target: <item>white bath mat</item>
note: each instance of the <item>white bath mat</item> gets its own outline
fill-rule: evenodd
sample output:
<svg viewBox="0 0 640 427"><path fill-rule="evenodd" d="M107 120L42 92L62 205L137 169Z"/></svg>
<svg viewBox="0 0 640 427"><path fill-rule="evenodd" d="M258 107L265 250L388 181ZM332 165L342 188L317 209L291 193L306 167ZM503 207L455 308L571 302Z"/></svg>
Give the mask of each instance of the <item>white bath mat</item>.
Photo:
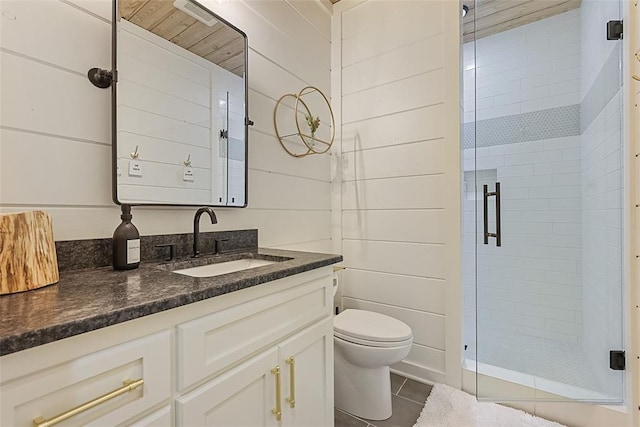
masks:
<svg viewBox="0 0 640 427"><path fill-rule="evenodd" d="M475 397L471 395L443 384L435 384L414 427L564 427L563 425L540 418L515 409L488 402L478 402Z"/></svg>

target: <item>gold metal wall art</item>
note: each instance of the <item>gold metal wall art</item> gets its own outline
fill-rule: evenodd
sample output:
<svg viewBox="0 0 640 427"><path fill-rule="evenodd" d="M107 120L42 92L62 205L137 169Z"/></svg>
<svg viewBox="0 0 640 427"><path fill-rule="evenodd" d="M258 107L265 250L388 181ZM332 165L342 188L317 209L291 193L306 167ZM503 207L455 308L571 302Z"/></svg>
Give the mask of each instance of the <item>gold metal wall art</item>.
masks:
<svg viewBox="0 0 640 427"><path fill-rule="evenodd" d="M284 150L293 157L300 158L310 154L322 154L328 152L335 140L335 120L329 100L316 86L306 86L296 94L290 93L284 95L278 100L274 109L274 128L279 141Z"/></svg>

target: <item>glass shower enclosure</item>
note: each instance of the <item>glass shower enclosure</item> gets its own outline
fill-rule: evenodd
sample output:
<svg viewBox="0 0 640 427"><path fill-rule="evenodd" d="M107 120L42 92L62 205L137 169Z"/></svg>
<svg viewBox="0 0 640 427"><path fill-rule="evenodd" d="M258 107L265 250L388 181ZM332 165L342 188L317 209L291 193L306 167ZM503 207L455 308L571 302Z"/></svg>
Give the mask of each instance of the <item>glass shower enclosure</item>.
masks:
<svg viewBox="0 0 640 427"><path fill-rule="evenodd" d="M624 377L619 365L623 347L622 272L623 176L621 46L620 40L607 40L607 22L621 19L620 0L563 2L548 0L524 1L477 0L469 3L464 23L464 123L462 147L464 178L463 198L464 306L464 358L476 368L478 398L493 400L573 400L609 403L623 402ZM495 386L495 378L523 387L519 393Z"/></svg>

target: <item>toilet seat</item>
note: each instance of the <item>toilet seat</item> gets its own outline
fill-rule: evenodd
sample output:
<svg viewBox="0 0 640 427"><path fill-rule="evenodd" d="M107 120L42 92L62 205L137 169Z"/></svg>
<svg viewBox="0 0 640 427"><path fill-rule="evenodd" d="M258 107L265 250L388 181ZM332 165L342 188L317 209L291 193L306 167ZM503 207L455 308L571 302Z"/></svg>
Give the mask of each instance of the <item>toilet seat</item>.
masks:
<svg viewBox="0 0 640 427"><path fill-rule="evenodd" d="M379 341L373 341L355 338L338 333L334 331L334 337L342 340L361 345L369 347L389 348L396 347L400 347L408 344L412 344L414 338L409 338L403 341L389 341L385 342Z"/></svg>
<svg viewBox="0 0 640 427"><path fill-rule="evenodd" d="M413 338L411 329L404 323L396 319L382 314L369 311L353 309L347 309L334 318L334 336L341 339L357 344L373 347L396 347L412 343Z"/></svg>

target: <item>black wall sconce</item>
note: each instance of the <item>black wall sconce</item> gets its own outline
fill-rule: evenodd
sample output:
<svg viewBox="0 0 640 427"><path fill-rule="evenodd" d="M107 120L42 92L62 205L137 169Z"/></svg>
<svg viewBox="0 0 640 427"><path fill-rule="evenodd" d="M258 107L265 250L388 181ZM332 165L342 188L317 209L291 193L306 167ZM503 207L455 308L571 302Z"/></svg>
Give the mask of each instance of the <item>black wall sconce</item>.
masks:
<svg viewBox="0 0 640 427"><path fill-rule="evenodd" d="M106 88L110 87L113 81L115 81L114 76L112 72L108 70L97 68L92 68L87 72L87 76L90 82L95 86L99 88Z"/></svg>

